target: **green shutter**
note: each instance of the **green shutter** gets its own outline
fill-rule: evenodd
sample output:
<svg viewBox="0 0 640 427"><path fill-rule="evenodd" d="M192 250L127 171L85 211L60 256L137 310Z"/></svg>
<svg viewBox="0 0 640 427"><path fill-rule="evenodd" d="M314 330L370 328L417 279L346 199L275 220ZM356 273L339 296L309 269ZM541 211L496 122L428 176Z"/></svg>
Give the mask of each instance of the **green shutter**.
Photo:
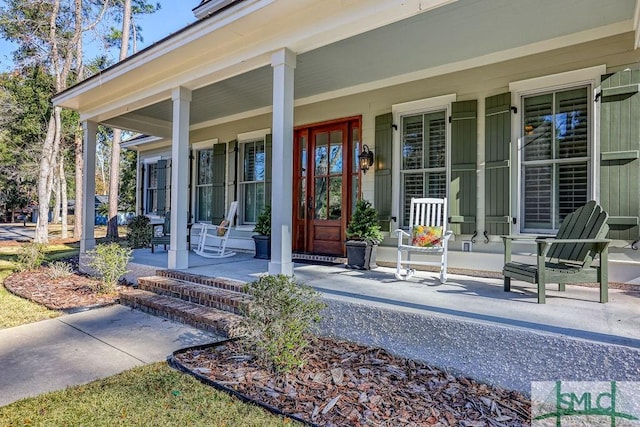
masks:
<svg viewBox="0 0 640 427"><path fill-rule="evenodd" d="M267 134L265 138L265 152L266 156L265 163L265 205L271 205L272 187L272 134Z"/></svg>
<svg viewBox="0 0 640 427"><path fill-rule="evenodd" d="M227 186L227 192L230 201L236 201L238 198L238 191L239 193L237 172L238 164L238 155L237 157L238 149L238 145L237 140L233 140L228 143L227 151L228 155L226 164L227 168L227 174L229 178Z"/></svg>
<svg viewBox="0 0 640 427"><path fill-rule="evenodd" d="M511 133L511 93L502 94L485 98L485 228L489 235L510 235L510 225L512 221L511 210L511 179L510 175Z"/></svg>
<svg viewBox="0 0 640 427"><path fill-rule="evenodd" d="M605 211L609 214L610 238L622 240L637 240L639 235L640 197L640 95L638 91L640 83L640 70L627 70L603 76L601 80L600 107L600 201Z"/></svg>
<svg viewBox="0 0 640 427"><path fill-rule="evenodd" d="M166 208L166 196L167 178L166 174L167 170L167 160L159 160L156 167L157 169L157 214L161 216L165 214Z"/></svg>
<svg viewBox="0 0 640 427"><path fill-rule="evenodd" d="M389 113L375 117L375 165L374 188L374 205L378 211L379 215L380 225L384 231L390 231L391 212L392 202L392 176L391 172L392 164L392 132L393 118L392 113Z"/></svg>
<svg viewBox="0 0 640 427"><path fill-rule="evenodd" d="M451 180L449 188L449 214L452 231L456 234L473 234L476 230L476 208L477 190L476 186L477 162L477 100L452 103L451 128Z"/></svg>
<svg viewBox="0 0 640 427"><path fill-rule="evenodd" d="M226 166L226 143L216 144L213 147L213 159L211 163L212 171L212 224L218 224L225 218L226 208L225 204Z"/></svg>

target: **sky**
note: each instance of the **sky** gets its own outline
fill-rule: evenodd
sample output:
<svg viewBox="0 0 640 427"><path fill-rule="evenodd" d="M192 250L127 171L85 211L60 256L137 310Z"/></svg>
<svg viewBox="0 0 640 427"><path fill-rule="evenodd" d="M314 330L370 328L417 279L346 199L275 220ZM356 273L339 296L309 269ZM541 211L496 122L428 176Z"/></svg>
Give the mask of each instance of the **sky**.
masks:
<svg viewBox="0 0 640 427"><path fill-rule="evenodd" d="M140 17L136 19L137 22L142 29L143 42L138 42L138 51L146 47L179 30L188 24L193 23L196 19L192 11L200 2L200 0L150 0L150 3L160 3L161 9L153 14ZM11 52L15 49L15 46L4 40L0 40L0 72L8 70L12 68ZM85 37L85 59L88 60L99 55L104 53L104 49L98 44L91 41L91 36ZM111 58L115 59L118 55L117 49L111 49L108 53ZM0 0L0 7L5 7L5 0Z"/></svg>

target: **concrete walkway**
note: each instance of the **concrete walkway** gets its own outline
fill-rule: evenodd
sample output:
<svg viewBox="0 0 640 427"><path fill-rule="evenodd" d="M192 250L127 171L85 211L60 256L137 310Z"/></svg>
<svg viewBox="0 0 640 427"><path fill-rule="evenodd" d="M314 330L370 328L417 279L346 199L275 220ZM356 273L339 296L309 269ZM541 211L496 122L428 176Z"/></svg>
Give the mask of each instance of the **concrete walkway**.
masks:
<svg viewBox="0 0 640 427"><path fill-rule="evenodd" d="M178 349L219 340L218 336L119 305L74 314L17 327L0 330L0 407L25 398L114 375L130 368L164 360L172 352Z"/></svg>

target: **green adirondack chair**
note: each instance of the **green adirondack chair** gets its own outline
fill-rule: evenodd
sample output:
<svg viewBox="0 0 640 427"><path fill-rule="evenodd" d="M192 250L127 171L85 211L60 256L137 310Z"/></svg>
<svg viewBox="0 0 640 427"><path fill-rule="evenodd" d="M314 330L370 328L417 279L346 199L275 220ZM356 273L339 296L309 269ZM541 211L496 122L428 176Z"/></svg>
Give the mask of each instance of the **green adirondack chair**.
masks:
<svg viewBox="0 0 640 427"><path fill-rule="evenodd" d="M163 224L158 224L153 226L153 234L151 240L151 252L154 253L154 247L157 245L163 245L165 250L170 243L170 213L168 210L165 215L164 222ZM160 231L160 227L163 229Z"/></svg>
<svg viewBox="0 0 640 427"><path fill-rule="evenodd" d="M564 291L566 283L600 283L600 302L605 304L608 300L608 246L611 241L605 238L609 229L607 222L608 215L594 200L590 202L568 215L563 221L555 238L548 238L542 237L536 238L516 236L503 236L505 248L505 264L503 270L505 291L511 291L511 279L537 284L538 290L538 303L545 304L545 288L547 283L559 283L559 291ZM512 241L525 239L534 239L537 245L537 263L534 265L511 261L512 249ZM592 264L597 254L600 260L599 265Z"/></svg>

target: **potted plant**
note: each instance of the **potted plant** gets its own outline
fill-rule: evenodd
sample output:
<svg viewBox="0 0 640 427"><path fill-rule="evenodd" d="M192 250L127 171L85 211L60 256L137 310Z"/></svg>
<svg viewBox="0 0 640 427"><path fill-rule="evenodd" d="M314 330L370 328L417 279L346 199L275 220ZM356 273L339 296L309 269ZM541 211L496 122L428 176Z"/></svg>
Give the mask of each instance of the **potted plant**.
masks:
<svg viewBox="0 0 640 427"><path fill-rule="evenodd" d="M346 235L347 239L346 246L348 259L347 264L347 268L366 269L376 268L376 249L378 244L384 239L381 230L378 220L378 213L368 200L361 199L356 203L356 207L346 230Z"/></svg>
<svg viewBox="0 0 640 427"><path fill-rule="evenodd" d="M259 233L252 236L255 242L256 254L253 258L264 259L271 259L271 209L270 205L266 205L258 217L256 224L253 230L254 232Z"/></svg>

